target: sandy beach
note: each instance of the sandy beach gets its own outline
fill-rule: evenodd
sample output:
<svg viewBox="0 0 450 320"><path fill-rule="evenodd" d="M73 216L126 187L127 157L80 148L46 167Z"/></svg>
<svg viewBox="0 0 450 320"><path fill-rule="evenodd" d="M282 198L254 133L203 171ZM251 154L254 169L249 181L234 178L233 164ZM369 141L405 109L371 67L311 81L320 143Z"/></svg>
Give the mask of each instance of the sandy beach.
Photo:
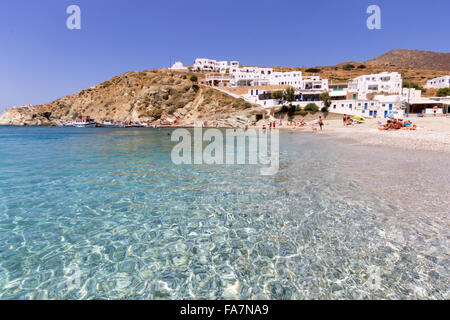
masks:
<svg viewBox="0 0 450 320"><path fill-rule="evenodd" d="M368 145L381 145L420 150L426 150L450 152L450 118L446 117L426 118L414 118L412 117L407 119L411 121L418 127L415 131L406 130L388 131L382 131L378 130L378 124L382 119L368 119L365 123L348 126L343 126L342 120L324 120L324 127L322 132L317 132L320 134L331 135L335 137L350 138L361 144ZM311 122L308 122L307 126L298 130L312 132ZM387 122L383 120L383 123Z"/></svg>

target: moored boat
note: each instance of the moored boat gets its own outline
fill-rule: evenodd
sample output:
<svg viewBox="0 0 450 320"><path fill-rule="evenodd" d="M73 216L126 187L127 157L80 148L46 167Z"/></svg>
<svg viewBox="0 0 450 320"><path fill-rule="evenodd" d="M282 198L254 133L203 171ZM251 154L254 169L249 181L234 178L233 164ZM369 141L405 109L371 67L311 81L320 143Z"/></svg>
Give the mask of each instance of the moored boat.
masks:
<svg viewBox="0 0 450 320"><path fill-rule="evenodd" d="M112 120L108 119L105 119L101 125L101 127L112 128L125 128L125 126L124 124L120 122L116 122Z"/></svg>
<svg viewBox="0 0 450 320"><path fill-rule="evenodd" d="M96 127L96 122L88 116L79 116L75 121L71 123L65 124L65 126L77 127L78 128L92 127Z"/></svg>

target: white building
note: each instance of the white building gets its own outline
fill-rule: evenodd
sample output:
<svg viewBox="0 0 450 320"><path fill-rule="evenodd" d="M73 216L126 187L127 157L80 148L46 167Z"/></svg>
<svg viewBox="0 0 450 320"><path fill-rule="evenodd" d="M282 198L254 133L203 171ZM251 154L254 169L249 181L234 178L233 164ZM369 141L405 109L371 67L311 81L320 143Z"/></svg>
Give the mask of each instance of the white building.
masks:
<svg viewBox="0 0 450 320"><path fill-rule="evenodd" d="M435 78L431 80L427 81L425 88L432 88L437 89L446 88L450 88L450 75L449 75L447 76L446 76Z"/></svg>
<svg viewBox="0 0 450 320"><path fill-rule="evenodd" d="M421 98L422 92L421 90L418 90L414 88L402 88L402 100L406 102L416 99L417 99Z"/></svg>
<svg viewBox="0 0 450 320"><path fill-rule="evenodd" d="M239 68L239 61L231 61L229 65L227 61L218 61L211 59L197 58L194 63L193 68L193 70L200 71L208 71L224 73L231 72L231 69L235 70L235 69Z"/></svg>
<svg viewBox="0 0 450 320"><path fill-rule="evenodd" d="M251 67L242 67L238 68L231 68L231 75L230 86L266 86L270 85L271 81L271 76L273 72L273 68Z"/></svg>
<svg viewBox="0 0 450 320"><path fill-rule="evenodd" d="M295 88L300 88L302 84L302 72L298 71L293 71L295 72L273 72L270 76L270 84L273 85L289 85Z"/></svg>
<svg viewBox="0 0 450 320"><path fill-rule="evenodd" d="M170 69L171 70L184 71L189 69L183 65L182 62L176 61Z"/></svg>
<svg viewBox="0 0 450 320"><path fill-rule="evenodd" d="M381 73L361 76L349 81L348 86L348 91L352 93L358 93L358 99L366 99L368 93L380 93L382 92L392 94L397 94L401 93L402 85L402 79L400 74L396 72L383 72Z"/></svg>
<svg viewBox="0 0 450 320"><path fill-rule="evenodd" d="M319 76L313 76L309 77L303 78L302 84L300 88L300 89L305 90L315 90L328 91L329 89L328 83L328 79L322 79L321 80Z"/></svg>
<svg viewBox="0 0 450 320"><path fill-rule="evenodd" d="M230 82L231 86L291 86L299 90L309 90L328 91L328 79L322 79L318 76L303 78L301 71L283 72L274 72L272 68L248 67L243 67L231 70L231 80Z"/></svg>
<svg viewBox="0 0 450 320"><path fill-rule="evenodd" d="M400 95L394 95L392 96L375 96L374 100L368 100L364 99L358 100L337 100L333 101L328 111L335 113L372 118L384 118L393 116L396 117L404 117L404 110L402 106Z"/></svg>
<svg viewBox="0 0 450 320"><path fill-rule="evenodd" d="M302 108L311 103L314 103L321 109L324 105L320 98L321 91L301 90L295 90L295 96L294 101L290 102L282 101L273 98L271 93L279 90L267 90L254 88L249 90L247 94L242 97L246 100L251 103L257 104L264 108L270 108L279 107L283 105L283 104L287 105L291 104Z"/></svg>

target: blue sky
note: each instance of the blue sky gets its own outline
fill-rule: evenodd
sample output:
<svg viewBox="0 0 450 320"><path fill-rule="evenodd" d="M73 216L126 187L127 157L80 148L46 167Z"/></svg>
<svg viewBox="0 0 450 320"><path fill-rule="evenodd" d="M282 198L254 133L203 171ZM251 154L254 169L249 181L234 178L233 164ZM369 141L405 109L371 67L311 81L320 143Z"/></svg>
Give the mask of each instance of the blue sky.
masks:
<svg viewBox="0 0 450 320"><path fill-rule="evenodd" d="M1 0L0 8L0 112L9 107L30 104L46 103L96 84L122 73L133 70L168 67L170 60L180 60L188 66L197 57L231 60L238 59L243 65L275 66L308 66L331 65L350 60L359 61L366 60L393 49L406 48L450 52L448 11L450 13L450 0L370 0L316 0L312 1L294 0L230 0L226 1L208 0L43 0L39 1L23 0ZM68 30L66 26L66 8L73 4L79 5L82 13L82 30ZM373 3L381 7L382 30L369 30L366 26L366 8Z"/></svg>

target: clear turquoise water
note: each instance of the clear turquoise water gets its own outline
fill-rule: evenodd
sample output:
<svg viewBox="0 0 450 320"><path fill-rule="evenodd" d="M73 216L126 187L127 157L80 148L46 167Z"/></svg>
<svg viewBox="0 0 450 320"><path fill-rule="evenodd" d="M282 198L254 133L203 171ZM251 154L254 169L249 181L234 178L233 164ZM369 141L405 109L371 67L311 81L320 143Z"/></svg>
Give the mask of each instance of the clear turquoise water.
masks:
<svg viewBox="0 0 450 320"><path fill-rule="evenodd" d="M165 130L139 129L21 128L0 127L0 299L9 299L278 299L449 298L449 196L450 179L447 154L360 146L319 135L283 133L280 138L280 170L277 176L260 176L258 166L174 166L170 161L170 152L173 145ZM80 270L80 281L75 288L66 284L74 265Z"/></svg>

